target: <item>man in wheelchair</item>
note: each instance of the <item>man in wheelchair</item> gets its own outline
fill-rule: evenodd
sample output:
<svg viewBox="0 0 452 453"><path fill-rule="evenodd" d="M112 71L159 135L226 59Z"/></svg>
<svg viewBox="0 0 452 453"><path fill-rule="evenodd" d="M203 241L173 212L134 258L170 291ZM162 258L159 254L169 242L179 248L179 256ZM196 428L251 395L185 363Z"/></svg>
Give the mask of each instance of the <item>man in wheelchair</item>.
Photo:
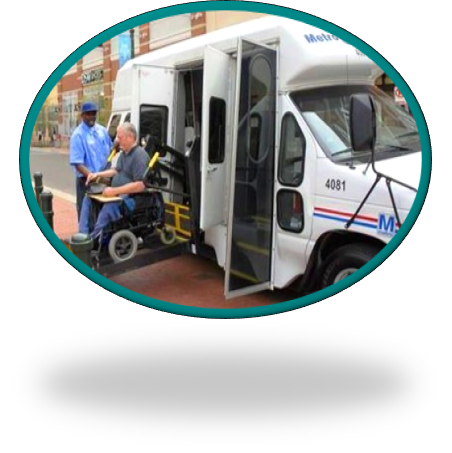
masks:
<svg viewBox="0 0 452 453"><path fill-rule="evenodd" d="M101 196L94 197L88 194L83 200L79 228L80 232L90 235L99 250L105 242L114 238L114 233L119 230L123 231L123 237L119 239L119 243L114 245L112 250L109 244L110 255L117 261L121 261L121 242L124 242L126 249L123 255L130 258L130 248L136 249L137 235L141 236L146 227L148 233L156 227L162 227L164 223L164 203L160 192L144 193L146 187L143 178L149 168L150 158L146 151L137 144L137 132L135 126L130 123L125 123L117 129L117 141L122 151L115 166L103 171L89 174L87 178L87 185L104 178L111 178L111 185L104 188Z"/></svg>

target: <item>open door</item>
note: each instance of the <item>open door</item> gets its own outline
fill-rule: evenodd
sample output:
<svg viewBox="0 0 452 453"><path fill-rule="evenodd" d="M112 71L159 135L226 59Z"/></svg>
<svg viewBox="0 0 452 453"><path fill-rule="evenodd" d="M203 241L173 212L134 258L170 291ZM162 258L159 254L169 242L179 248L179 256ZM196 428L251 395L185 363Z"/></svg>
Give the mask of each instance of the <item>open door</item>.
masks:
<svg viewBox="0 0 452 453"><path fill-rule="evenodd" d="M131 121L136 125L138 132L138 143L144 147L148 152L152 152L153 148L151 144L155 141L161 144L167 144L175 148L175 102L177 94L177 87L178 71L171 67L164 67L149 65L134 65L132 77L132 112ZM178 183L167 171L161 168L162 179L167 181L166 189L173 190L179 190ZM161 162L171 162L173 158L169 153L161 157ZM164 192L163 196L165 201L171 201L170 195Z"/></svg>
<svg viewBox="0 0 452 453"><path fill-rule="evenodd" d="M172 137L174 114L173 116L177 72L175 69L148 65L137 65L132 68L134 68L132 88L132 122L137 126L139 144L143 138L145 142L150 134L159 142L172 145Z"/></svg>
<svg viewBox="0 0 452 453"><path fill-rule="evenodd" d="M271 268L273 248L273 236L274 221L273 216L276 104L276 50L244 40L240 40L237 57L237 74L234 125L234 138L230 186L226 265L225 296L229 298L271 288Z"/></svg>
<svg viewBox="0 0 452 453"><path fill-rule="evenodd" d="M225 183L226 172L225 165L225 154L227 135L227 131L230 126L228 121L230 117L227 113L230 108L231 70L232 57L211 47L206 47L204 57L203 94L201 157L201 191L200 228L204 230L226 222L224 205Z"/></svg>

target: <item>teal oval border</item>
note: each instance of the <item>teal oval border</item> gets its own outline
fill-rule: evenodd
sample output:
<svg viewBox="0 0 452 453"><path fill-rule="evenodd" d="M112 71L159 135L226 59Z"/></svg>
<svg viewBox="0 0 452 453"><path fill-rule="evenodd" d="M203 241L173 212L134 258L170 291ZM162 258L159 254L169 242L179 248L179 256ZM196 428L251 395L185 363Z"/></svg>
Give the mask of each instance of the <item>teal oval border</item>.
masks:
<svg viewBox="0 0 452 453"><path fill-rule="evenodd" d="M262 3L233 1L205 1L176 5L141 14L119 23L100 33L82 45L72 53L55 69L41 88L31 106L24 125L19 154L20 176L24 192L30 211L43 234L60 255L76 269L94 282L115 294L138 304L169 313L202 318L247 318L278 314L307 306L333 296L356 283L383 263L395 250L410 231L422 209L428 190L431 172L431 148L428 128L420 106L410 88L392 65L375 50L359 38L337 25L309 14L285 7ZM87 53L105 41L129 29L150 21L181 14L203 11L218 11L220 10L259 12L294 19L315 26L335 35L353 45L379 65L398 87L408 102L420 134L422 153L422 166L421 177L417 195L405 222L390 242L374 259L350 276L334 285L304 297L263 307L232 309L210 309L178 305L148 297L125 288L100 275L73 255L50 228L41 211L36 200L30 176L29 150L33 128L40 110L52 89L69 69Z"/></svg>

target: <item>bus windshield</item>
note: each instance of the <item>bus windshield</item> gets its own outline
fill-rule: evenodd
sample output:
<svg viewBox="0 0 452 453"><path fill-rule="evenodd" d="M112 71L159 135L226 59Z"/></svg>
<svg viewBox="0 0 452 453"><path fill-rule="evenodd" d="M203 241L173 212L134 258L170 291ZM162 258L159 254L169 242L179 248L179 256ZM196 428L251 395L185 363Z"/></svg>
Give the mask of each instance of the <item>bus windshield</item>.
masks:
<svg viewBox="0 0 452 453"><path fill-rule="evenodd" d="M421 150L419 135L415 120L400 106L395 103L392 98L374 86L350 85L325 87L295 92L291 93L291 97L319 144L330 159L338 163L346 163L352 159L352 154L349 130L349 115L350 95L357 93L366 93L372 95L376 109L377 131L375 150L375 160L382 160L409 152L415 152ZM353 160L367 162L371 156L364 154L353 156Z"/></svg>

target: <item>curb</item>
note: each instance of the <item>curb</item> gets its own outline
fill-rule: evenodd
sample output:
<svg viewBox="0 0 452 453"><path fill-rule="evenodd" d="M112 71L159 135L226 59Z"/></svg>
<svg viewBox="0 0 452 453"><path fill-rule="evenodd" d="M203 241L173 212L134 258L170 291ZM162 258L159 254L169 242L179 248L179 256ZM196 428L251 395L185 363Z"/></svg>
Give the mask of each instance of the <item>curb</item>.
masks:
<svg viewBox="0 0 452 453"><path fill-rule="evenodd" d="M60 191L51 187L45 186L45 191L47 192L51 192L54 196L64 200L73 203L75 206L76 202L76 196ZM35 186L33 180L32 183L33 190L35 190Z"/></svg>
<svg viewBox="0 0 452 453"><path fill-rule="evenodd" d="M68 155L69 153L69 149L67 148L50 147L30 146L30 150L32 149L35 151L50 152L60 154L64 154Z"/></svg>

